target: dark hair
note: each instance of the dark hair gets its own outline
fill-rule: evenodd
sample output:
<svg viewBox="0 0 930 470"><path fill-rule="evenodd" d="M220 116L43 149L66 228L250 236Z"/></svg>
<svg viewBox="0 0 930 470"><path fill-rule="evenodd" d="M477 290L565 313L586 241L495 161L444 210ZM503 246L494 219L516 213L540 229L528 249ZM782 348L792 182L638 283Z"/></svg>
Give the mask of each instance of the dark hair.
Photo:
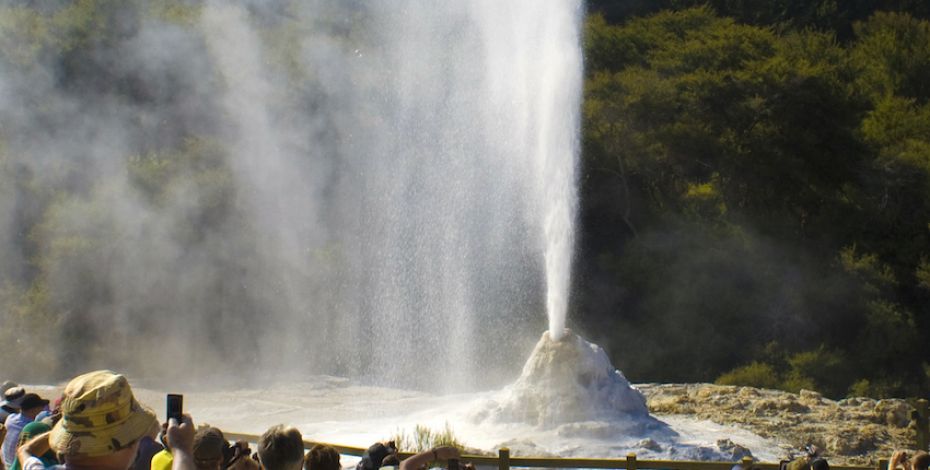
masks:
<svg viewBox="0 0 930 470"><path fill-rule="evenodd" d="M341 470L340 459L340 454L332 447L318 444L312 447L305 457L304 466L304 470Z"/></svg>
<svg viewBox="0 0 930 470"><path fill-rule="evenodd" d="M385 457L382 461L381 465L382 467L387 466L400 466L400 460L395 452Z"/></svg>
<svg viewBox="0 0 930 470"><path fill-rule="evenodd" d="M917 451L911 459L912 469L915 470L927 470L928 466L930 466L930 454L924 451Z"/></svg>
<svg viewBox="0 0 930 470"><path fill-rule="evenodd" d="M828 463L826 459L821 458L817 458L810 462L810 466L811 470L829 470L830 468Z"/></svg>
<svg viewBox="0 0 930 470"><path fill-rule="evenodd" d="M197 430L194 437L193 452L195 467L199 469L213 469L218 468L224 459L224 452L228 445L221 430L214 427L203 427Z"/></svg>
<svg viewBox="0 0 930 470"><path fill-rule="evenodd" d="M258 443L258 451L259 459L265 469L270 470L285 470L294 464L303 462L304 454L302 435L296 428L277 425L268 429L261 437Z"/></svg>

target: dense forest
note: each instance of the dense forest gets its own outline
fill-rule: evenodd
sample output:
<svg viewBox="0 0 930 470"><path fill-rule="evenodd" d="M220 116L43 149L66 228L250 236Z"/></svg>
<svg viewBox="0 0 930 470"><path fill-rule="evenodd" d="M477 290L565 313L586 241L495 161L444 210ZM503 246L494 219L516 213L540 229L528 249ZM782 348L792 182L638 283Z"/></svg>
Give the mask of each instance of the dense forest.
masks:
<svg viewBox="0 0 930 470"><path fill-rule="evenodd" d="M815 389L830 395L913 396L930 391L930 358L925 347L930 331L930 110L930 12L925 2L774 1L646 2L592 1L585 34L586 71L583 135L583 220L574 317L590 331L598 331L627 374L640 381L715 381L794 390Z"/></svg>
<svg viewBox="0 0 930 470"><path fill-rule="evenodd" d="M603 346L633 382L710 381L794 390L815 389L827 395L918 396L930 390L930 199L930 5L920 1L662 1L590 0L584 27L585 74L581 144L581 209L570 324ZM98 309L114 297L98 269L101 251L144 267L145 254L133 251L127 235L114 228L110 207L121 207L112 167L88 171L84 155L69 155L68 144L42 150L61 155L39 167L19 165L10 155L20 150L6 145L13 133L29 135L30 126L53 130L61 119L79 119L73 103L52 103L28 84L48 63L54 64L54 88L106 103L141 103L158 111L124 124L139 134L126 155L126 183L152 212L178 214L184 223L164 235L196 249L240 218L222 148L208 122L215 103L177 91L198 89L183 76L153 74L145 66L123 69L107 61L146 17L182 28L195 20L197 2L84 0L76 2L7 1L0 9L0 71L18 69L22 84L0 91L0 102L8 111L0 125L0 215L13 227L0 235L0 263L0 353L6 358L37 337L25 332L61 330L56 340L94 350L100 340L80 330L81 311ZM293 33L300 25L269 22L266 40L275 47L267 60L286 70L293 64ZM116 325L131 346L157 352L159 339L132 333L167 328L154 319L150 325ZM29 369L73 370L75 356L36 351ZM218 276L209 287L233 307L247 302L238 287ZM325 20L321 26L350 42L365 36L352 22ZM248 327L225 318L224 334L234 335L244 349L255 346ZM212 253L219 273L244 269L234 257ZM196 295L190 292L161 292L156 284L142 303ZM293 106L321 106L316 98L288 89ZM19 121L15 109L28 102L32 120ZM223 254L250 249L233 237ZM352 2L343 3L332 15L351 13ZM61 140L90 138L82 135L59 135ZM236 351L215 351L219 361ZM102 310L96 321L116 314ZM146 230L159 231L154 217Z"/></svg>

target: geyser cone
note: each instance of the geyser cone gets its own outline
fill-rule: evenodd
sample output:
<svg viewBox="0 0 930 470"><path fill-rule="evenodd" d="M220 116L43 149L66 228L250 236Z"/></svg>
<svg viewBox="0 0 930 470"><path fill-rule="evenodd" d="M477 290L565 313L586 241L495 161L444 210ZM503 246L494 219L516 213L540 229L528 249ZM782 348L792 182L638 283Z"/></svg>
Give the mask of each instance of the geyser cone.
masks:
<svg viewBox="0 0 930 470"><path fill-rule="evenodd" d="M524 366L521 374L517 381L505 390L500 400L489 410L490 418L500 421L521 422L543 426L548 426L587 421L634 421L650 418L644 396L628 382L624 375L611 364L604 350L566 329L559 340L552 340L548 331L544 333Z"/></svg>

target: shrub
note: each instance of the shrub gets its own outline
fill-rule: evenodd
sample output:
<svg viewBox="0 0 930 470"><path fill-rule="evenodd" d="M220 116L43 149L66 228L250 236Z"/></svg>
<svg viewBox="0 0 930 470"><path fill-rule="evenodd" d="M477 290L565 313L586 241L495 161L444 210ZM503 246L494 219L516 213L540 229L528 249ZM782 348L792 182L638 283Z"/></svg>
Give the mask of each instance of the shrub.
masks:
<svg viewBox="0 0 930 470"><path fill-rule="evenodd" d="M427 426L418 424L415 427L412 434L408 434L406 431L399 429L392 438L396 445L399 451L419 453L439 446L449 446L464 450L464 445L455 435L450 425L447 422L442 430L435 430Z"/></svg>
<svg viewBox="0 0 930 470"><path fill-rule="evenodd" d="M777 388L780 384L779 376L775 369L770 365L762 362L753 362L748 365L736 368L723 374L716 379L715 383L721 385L729 385L748 386L760 388Z"/></svg>

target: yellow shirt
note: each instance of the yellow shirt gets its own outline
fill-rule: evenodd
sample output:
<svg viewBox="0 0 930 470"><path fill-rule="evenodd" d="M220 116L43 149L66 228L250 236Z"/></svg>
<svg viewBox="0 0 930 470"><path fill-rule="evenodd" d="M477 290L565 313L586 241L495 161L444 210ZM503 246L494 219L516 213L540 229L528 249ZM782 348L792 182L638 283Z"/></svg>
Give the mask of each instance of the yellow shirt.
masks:
<svg viewBox="0 0 930 470"><path fill-rule="evenodd" d="M172 454L167 451L169 450L163 450L153 455L151 462L151 470L171 470L173 462L173 458Z"/></svg>

